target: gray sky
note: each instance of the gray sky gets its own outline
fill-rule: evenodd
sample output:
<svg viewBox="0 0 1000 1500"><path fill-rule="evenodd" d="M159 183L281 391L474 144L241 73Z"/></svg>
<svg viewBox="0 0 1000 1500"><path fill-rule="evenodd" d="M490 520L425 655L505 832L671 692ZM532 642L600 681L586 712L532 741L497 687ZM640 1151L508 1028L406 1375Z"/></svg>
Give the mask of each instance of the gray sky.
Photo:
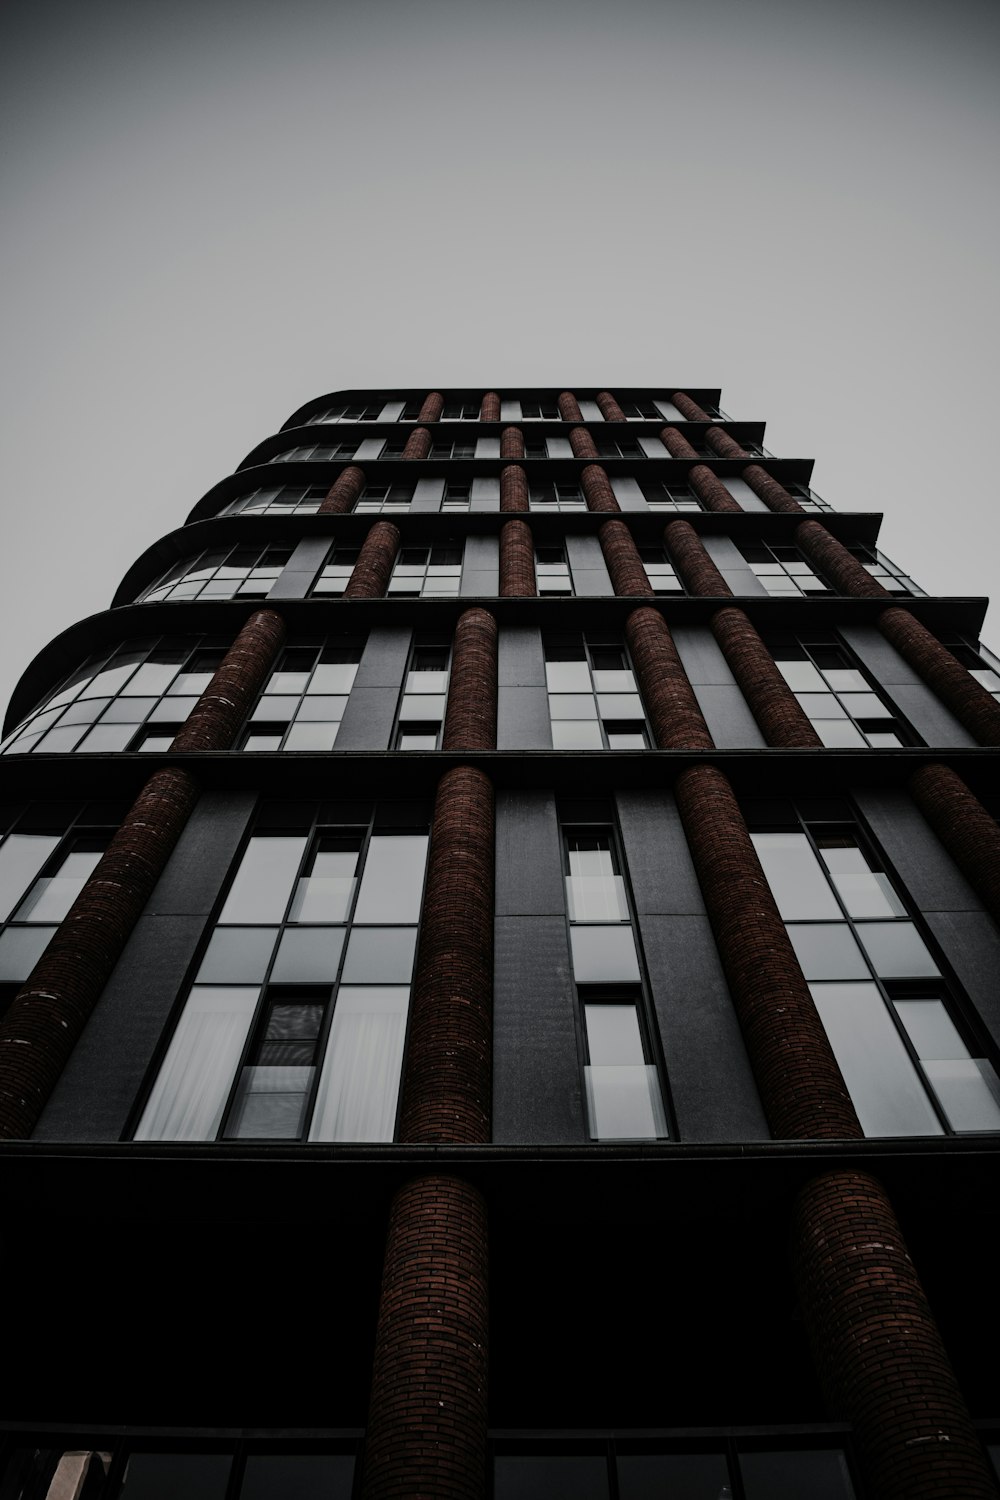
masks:
<svg viewBox="0 0 1000 1500"><path fill-rule="evenodd" d="M351 386L719 384L731 415L766 419L772 452L816 458L815 488L837 508L884 510L883 548L931 592L987 594L998 540L994 472L984 453L998 406L996 275L999 8L995 5L754 0L500 0L422 0L422 4L227 0L8 0L0 23L4 368L0 457L7 542L0 703L34 654L61 628L106 606L129 563L310 395Z"/></svg>

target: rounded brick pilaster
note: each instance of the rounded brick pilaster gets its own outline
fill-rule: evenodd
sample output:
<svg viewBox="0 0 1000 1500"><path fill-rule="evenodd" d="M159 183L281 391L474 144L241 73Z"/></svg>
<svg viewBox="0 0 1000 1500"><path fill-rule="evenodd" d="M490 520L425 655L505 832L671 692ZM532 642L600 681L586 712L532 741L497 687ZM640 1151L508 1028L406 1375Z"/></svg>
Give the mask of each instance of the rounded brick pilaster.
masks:
<svg viewBox="0 0 1000 1500"><path fill-rule="evenodd" d="M819 748L822 742L775 663L773 658L747 615L737 607L727 607L716 612L710 622L712 631L768 745L776 747Z"/></svg>
<svg viewBox="0 0 1000 1500"><path fill-rule="evenodd" d="M157 881L198 797L196 780L184 770L171 768L157 771L149 779L0 1024L0 1136L7 1139L28 1139Z"/></svg>
<svg viewBox="0 0 1000 1500"><path fill-rule="evenodd" d="M415 427L406 440L402 455L403 460L421 460L428 457L432 444L431 434L426 427Z"/></svg>
<svg viewBox="0 0 1000 1500"><path fill-rule="evenodd" d="M695 765L681 773L674 786L685 833L762 1102L774 1137L789 1139L857 1139L863 1134L838 1066L727 778L715 766Z"/></svg>
<svg viewBox="0 0 1000 1500"><path fill-rule="evenodd" d="M681 412L685 419L690 421L707 422L712 420L703 409L685 393L681 391L676 391L671 394L670 399L673 405Z"/></svg>
<svg viewBox="0 0 1000 1500"><path fill-rule="evenodd" d="M569 440L573 454L576 458L585 459L599 459L599 454L596 444L588 430L583 427L573 427L569 433Z"/></svg>
<svg viewBox="0 0 1000 1500"><path fill-rule="evenodd" d="M658 611L648 606L641 606L632 612L626 621L625 634L641 693L657 746L662 749L712 749L714 744L664 619Z"/></svg>
<svg viewBox="0 0 1000 1500"><path fill-rule="evenodd" d="M444 398L442 394L437 392L431 392L426 395L420 409L417 419L419 423L435 423L440 420L444 405Z"/></svg>
<svg viewBox="0 0 1000 1500"><path fill-rule="evenodd" d="M501 597L530 597L538 594L535 570L533 535L527 523L520 520L509 520L502 526L500 536L499 592Z"/></svg>
<svg viewBox="0 0 1000 1500"><path fill-rule="evenodd" d="M996 922L1000 925L1000 827L959 776L945 765L934 763L919 768L909 779L908 788L919 809L939 839L971 884Z"/></svg>
<svg viewBox="0 0 1000 1500"><path fill-rule="evenodd" d="M218 751L230 748L266 679L286 635L284 620L275 611L266 609L255 612L240 631L213 677L171 744L171 751Z"/></svg>
<svg viewBox="0 0 1000 1500"><path fill-rule="evenodd" d="M493 615L480 607L463 611L455 628L446 716L441 747L446 751L467 750L492 750L496 748L497 716L497 625Z"/></svg>
<svg viewBox="0 0 1000 1500"><path fill-rule="evenodd" d="M624 521L610 520L600 526L598 536L615 594L626 596L644 595L653 597L654 591L650 584L630 530Z"/></svg>
<svg viewBox="0 0 1000 1500"><path fill-rule="evenodd" d="M557 403L561 418L565 421L578 423L583 421L582 411L574 394L570 392L564 392L559 395Z"/></svg>
<svg viewBox="0 0 1000 1500"><path fill-rule="evenodd" d="M588 509L593 512L618 513L620 509L610 479L603 467L596 464L590 464L581 471L581 485Z"/></svg>
<svg viewBox="0 0 1000 1500"><path fill-rule="evenodd" d="M401 1142L482 1143L491 1140L493 886L494 870L493 784L483 772L464 765L447 772L439 784L435 804L411 1010L411 1017L403 1086L400 1137Z"/></svg>
<svg viewBox="0 0 1000 1500"><path fill-rule="evenodd" d="M530 510L528 482L526 472L518 465L509 465L501 470L500 479L500 512L526 512Z"/></svg>
<svg viewBox="0 0 1000 1500"><path fill-rule="evenodd" d="M742 477L751 489L772 511L780 513L805 513L803 508L780 483L758 464L751 464L742 470Z"/></svg>
<svg viewBox="0 0 1000 1500"><path fill-rule="evenodd" d="M480 1500L487 1493L488 1225L484 1198L473 1186L455 1177L437 1174L412 1181L398 1190L392 1202L384 1263L365 1448L362 1494L365 1500L400 1500L403 1496L434 1500Z"/></svg>
<svg viewBox="0 0 1000 1500"><path fill-rule="evenodd" d="M510 459L519 460L524 458L525 450L522 430L515 426L508 426L502 429L500 440L500 453L501 459Z"/></svg>
<svg viewBox="0 0 1000 1500"><path fill-rule="evenodd" d="M501 418L501 406L499 393L493 392L488 392L484 395L481 407L480 420L484 422L499 422Z"/></svg>
<svg viewBox="0 0 1000 1500"><path fill-rule="evenodd" d="M703 464L698 464L691 469L687 477L690 486L708 511L720 513L743 513L743 507L735 500L722 480Z"/></svg>
<svg viewBox="0 0 1000 1500"><path fill-rule="evenodd" d="M698 455L696 450L677 428L668 425L661 430L660 435L661 440L671 456L680 459L697 459Z"/></svg>
<svg viewBox="0 0 1000 1500"><path fill-rule="evenodd" d="M394 524L381 519L371 527L360 550L358 558L342 597L346 599L367 598L380 598L385 596L400 542L400 532Z"/></svg>
<svg viewBox="0 0 1000 1500"><path fill-rule="evenodd" d="M727 432L722 428L712 426L706 433L706 445L723 458L746 458L750 456L742 446Z"/></svg>
<svg viewBox="0 0 1000 1500"><path fill-rule="evenodd" d="M868 1494L881 1500L995 1500L998 1492L893 1209L881 1184L867 1173L840 1170L812 1180L800 1191L793 1213L792 1253L800 1304L815 1361L835 1415L850 1422Z"/></svg>
<svg viewBox="0 0 1000 1500"><path fill-rule="evenodd" d="M731 590L704 547L699 536L690 523L682 520L674 520L667 525L664 532L664 539L673 564L688 593L706 597L732 596Z"/></svg>
<svg viewBox="0 0 1000 1500"><path fill-rule="evenodd" d="M800 523L795 529L795 540L800 549L841 594L859 597L892 597L867 571L857 558L819 522L809 519Z"/></svg>
<svg viewBox="0 0 1000 1500"><path fill-rule="evenodd" d="M993 697L934 635L907 610L894 605L879 616L878 624L883 635L919 674L956 718L981 745L1000 746L1000 704Z"/></svg>
<svg viewBox="0 0 1000 1500"><path fill-rule="evenodd" d="M625 414L611 392L603 391L597 394L596 403L606 422L626 422Z"/></svg>
<svg viewBox="0 0 1000 1500"><path fill-rule="evenodd" d="M365 489L366 477L364 471L356 465L350 465L341 472L318 509L318 514L343 514L351 511Z"/></svg>

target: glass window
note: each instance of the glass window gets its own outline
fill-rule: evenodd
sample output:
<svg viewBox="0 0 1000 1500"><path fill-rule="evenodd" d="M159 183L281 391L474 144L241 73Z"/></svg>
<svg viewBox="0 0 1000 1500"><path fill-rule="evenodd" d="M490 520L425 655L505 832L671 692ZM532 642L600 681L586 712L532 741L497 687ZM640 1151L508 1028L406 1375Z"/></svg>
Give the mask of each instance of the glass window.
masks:
<svg viewBox="0 0 1000 1500"><path fill-rule="evenodd" d="M844 646L837 639L816 637L802 640L784 634L770 636L767 643L779 669L825 746L848 748L853 746L896 747L914 742L915 737L912 731L874 689Z"/></svg>
<svg viewBox="0 0 1000 1500"><path fill-rule="evenodd" d="M397 717L397 724L393 742L396 749L438 749L445 714L450 670L450 644L418 635L412 647Z"/></svg>
<svg viewBox="0 0 1000 1500"><path fill-rule="evenodd" d="M244 513L251 514L313 514L318 511L329 491L329 484L314 486L273 486L256 489L238 497L219 513L224 516ZM344 444L344 453L335 456L353 457L357 444Z"/></svg>
<svg viewBox="0 0 1000 1500"><path fill-rule="evenodd" d="M462 570L463 546L457 542L447 542L429 547L402 547L398 553L387 591L390 596L416 596L458 597Z"/></svg>
<svg viewBox="0 0 1000 1500"><path fill-rule="evenodd" d="M361 659L363 643L354 639L331 637L323 644L306 647L294 645L283 651L253 710L241 746L244 751L284 750L323 751L333 750Z"/></svg>
<svg viewBox="0 0 1000 1500"><path fill-rule="evenodd" d="M621 642L578 636L545 635L544 644L549 707L553 748L559 749L642 748L650 743L643 707L627 652Z"/></svg>
<svg viewBox="0 0 1000 1500"><path fill-rule="evenodd" d="M264 598L288 562L293 548L286 544L266 544L209 550L175 564L153 585L140 596L140 602L174 602L198 599L229 599L235 597Z"/></svg>

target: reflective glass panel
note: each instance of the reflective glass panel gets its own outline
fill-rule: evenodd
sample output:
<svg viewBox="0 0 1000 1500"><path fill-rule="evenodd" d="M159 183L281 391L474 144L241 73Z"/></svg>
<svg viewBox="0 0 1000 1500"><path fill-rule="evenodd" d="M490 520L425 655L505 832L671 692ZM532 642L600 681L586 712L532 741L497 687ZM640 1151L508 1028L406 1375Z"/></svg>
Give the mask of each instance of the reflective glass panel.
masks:
<svg viewBox="0 0 1000 1500"><path fill-rule="evenodd" d="M608 1500L607 1460L602 1456L498 1456L495 1461L494 1478L494 1500Z"/></svg>
<svg viewBox="0 0 1000 1500"><path fill-rule="evenodd" d="M831 917L838 920L842 913L805 835L791 832L752 833L752 840L781 915L787 921Z"/></svg>
<svg viewBox="0 0 1000 1500"><path fill-rule="evenodd" d="M819 838L820 855L849 914L853 918L905 916L906 911L885 874L871 869L861 848L847 840L837 841Z"/></svg>
<svg viewBox="0 0 1000 1500"><path fill-rule="evenodd" d="M344 983L408 984L412 974L416 937L416 928L353 928L348 945L343 974Z"/></svg>
<svg viewBox="0 0 1000 1500"><path fill-rule="evenodd" d="M620 1139L656 1139L668 1136L655 1066L640 1064L610 1064L597 1066L591 1065L584 1068L589 1127L593 1137L603 1140Z"/></svg>
<svg viewBox="0 0 1000 1500"><path fill-rule="evenodd" d="M186 1500L224 1500L232 1460L228 1455L133 1453L129 1457L120 1493L123 1500L177 1500L181 1495Z"/></svg>
<svg viewBox="0 0 1000 1500"><path fill-rule="evenodd" d="M925 944L914 926L908 922L865 922L857 924L857 933L878 975L884 978L911 978L937 975L939 971Z"/></svg>
<svg viewBox="0 0 1000 1500"><path fill-rule="evenodd" d="M258 835L251 839L225 903L219 921L225 923L257 923L280 922L283 917L295 876L305 849L306 839L304 835L268 837Z"/></svg>
<svg viewBox="0 0 1000 1500"><path fill-rule="evenodd" d="M56 928L39 925L21 928L10 927L0 934L0 982L23 982L28 976L47 945Z"/></svg>
<svg viewBox="0 0 1000 1500"><path fill-rule="evenodd" d="M595 716L594 720L557 720L552 723L551 728L553 747L557 749L587 749L604 747L600 725Z"/></svg>
<svg viewBox="0 0 1000 1500"><path fill-rule="evenodd" d="M259 983L263 981L273 948L278 929L273 927L218 927L213 934L198 973L198 983Z"/></svg>
<svg viewBox="0 0 1000 1500"><path fill-rule="evenodd" d="M60 836L51 834L12 833L0 847L0 920L7 920L11 912L60 843Z"/></svg>
<svg viewBox="0 0 1000 1500"><path fill-rule="evenodd" d="M350 1500L352 1489L355 1461L353 1455L261 1455L247 1457L244 1477L240 1490L240 1500Z"/></svg>
<svg viewBox="0 0 1000 1500"><path fill-rule="evenodd" d="M850 1479L845 1456L840 1450L816 1451L778 1451L741 1454L740 1463L747 1500L854 1500L855 1492Z"/></svg>
<svg viewBox="0 0 1000 1500"><path fill-rule="evenodd" d="M371 838L354 917L355 923L417 923L419 916L428 841L427 835L376 835Z"/></svg>
<svg viewBox="0 0 1000 1500"><path fill-rule="evenodd" d="M593 924L572 926L570 932L574 976L578 983L597 983L627 981L639 982L640 972L631 925L608 926Z"/></svg>
<svg viewBox="0 0 1000 1500"><path fill-rule="evenodd" d="M190 1140L214 1140L258 1002L259 988L196 986L189 997L137 1130L135 1139Z"/></svg>
<svg viewBox="0 0 1000 1500"><path fill-rule="evenodd" d="M848 923L836 923L794 924L789 926L788 933L806 980L869 979L868 966Z"/></svg>
<svg viewBox="0 0 1000 1500"><path fill-rule="evenodd" d="M810 989L866 1136L942 1135L943 1128L932 1107L912 1061L874 983L816 983Z"/></svg>
<svg viewBox="0 0 1000 1500"><path fill-rule="evenodd" d="M346 931L343 927L287 928L281 939L271 976L273 981L288 983L332 983L336 979Z"/></svg>
<svg viewBox="0 0 1000 1500"><path fill-rule="evenodd" d="M393 1138L409 996L407 987L353 987L342 985L338 992L309 1135L309 1140L388 1141Z"/></svg>
<svg viewBox="0 0 1000 1500"><path fill-rule="evenodd" d="M728 1463L722 1454L671 1454L667 1455L619 1455L617 1465L620 1500L730 1500Z"/></svg>

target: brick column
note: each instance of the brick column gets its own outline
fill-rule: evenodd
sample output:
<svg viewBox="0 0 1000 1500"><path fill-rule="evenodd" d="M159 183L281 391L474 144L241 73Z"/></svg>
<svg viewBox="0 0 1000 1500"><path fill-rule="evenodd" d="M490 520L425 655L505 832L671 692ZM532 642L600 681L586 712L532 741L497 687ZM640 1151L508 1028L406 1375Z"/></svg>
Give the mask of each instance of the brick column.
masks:
<svg viewBox="0 0 1000 1500"><path fill-rule="evenodd" d="M935 762L920 768L909 777L908 788L917 806L937 836L973 887L996 922L1000 925L1000 827L954 770Z"/></svg>
<svg viewBox="0 0 1000 1500"><path fill-rule="evenodd" d="M558 398L558 407L561 418L565 421L578 423L583 421L582 411L574 394L570 392L562 392Z"/></svg>
<svg viewBox="0 0 1000 1500"><path fill-rule="evenodd" d="M687 421L708 422L712 420L709 416L695 401L682 391L675 391L670 396L671 403L679 410Z"/></svg>
<svg viewBox="0 0 1000 1500"><path fill-rule="evenodd" d="M805 513L803 508L795 498L772 476L759 464L753 463L742 469L742 477L752 490L772 511L780 513Z"/></svg>
<svg viewBox="0 0 1000 1500"><path fill-rule="evenodd" d="M528 480L524 469L517 465L508 465L500 471L500 512L526 512L530 510Z"/></svg>
<svg viewBox="0 0 1000 1500"><path fill-rule="evenodd" d="M689 522L679 519L669 523L664 530L664 539L672 562L688 593L707 597L732 596L731 590L704 547L697 533Z"/></svg>
<svg viewBox="0 0 1000 1500"><path fill-rule="evenodd" d="M484 395L479 419L484 422L499 422L501 418L501 406L499 393L489 392Z"/></svg>
<svg viewBox="0 0 1000 1500"><path fill-rule="evenodd" d="M946 706L981 745L1000 745L1000 705L992 696L933 634L905 609L895 606L883 611L878 621L881 632L928 684Z"/></svg>
<svg viewBox="0 0 1000 1500"><path fill-rule="evenodd" d="M778 512L802 512L802 508L780 483L767 473L759 464L754 463L747 466L742 472L742 477L752 490L771 509ZM749 454L723 429L712 426L706 435L706 441L722 458L750 458ZM682 392L674 392L670 399L688 420L708 422L712 420L701 407Z"/></svg>
<svg viewBox="0 0 1000 1500"><path fill-rule="evenodd" d="M506 522L501 528L500 539L499 592L501 597L529 597L538 594L535 571L533 534L526 522L514 519Z"/></svg>
<svg viewBox="0 0 1000 1500"><path fill-rule="evenodd" d="M421 423L434 423L440 420L444 404L443 394L436 392L431 392L425 398L419 411L417 420Z"/></svg>
<svg viewBox="0 0 1000 1500"><path fill-rule="evenodd" d="M197 782L187 770L166 767L150 776L100 860L0 1024L0 1138L28 1139L157 881L198 797ZM253 699L266 679L285 632L279 616L268 610L253 614L172 744L174 750L223 750L228 749Z"/></svg>
<svg viewBox="0 0 1000 1500"><path fill-rule="evenodd" d="M868 1493L879 1500L945 1500L996 1497L997 1489L892 1207L881 1185L867 1173L842 1170L813 1179L799 1194L793 1216L792 1252L801 1306L814 1358L833 1410L851 1423Z"/></svg>
<svg viewBox="0 0 1000 1500"><path fill-rule="evenodd" d="M318 514L343 514L351 511L364 490L366 482L364 471L359 467L351 464L341 472L318 509Z"/></svg>
<svg viewBox="0 0 1000 1500"><path fill-rule="evenodd" d="M497 714L497 626L493 614L481 608L473 608L465 611L459 618L454 635L447 709L441 746L445 751L466 750L492 750L496 748Z"/></svg>
<svg viewBox="0 0 1000 1500"><path fill-rule="evenodd" d="M717 611L709 621L712 631L768 745L792 748L821 748L822 742L775 663L774 659L747 615L738 607L727 607Z"/></svg>
<svg viewBox="0 0 1000 1500"><path fill-rule="evenodd" d="M585 427L573 427L569 433L569 440L574 457L582 459L598 459L600 455L592 436Z"/></svg>
<svg viewBox="0 0 1000 1500"><path fill-rule="evenodd" d="M519 460L524 458L525 452L523 434L517 426L508 426L502 429L500 440L500 455L502 459L508 459Z"/></svg>
<svg viewBox="0 0 1000 1500"><path fill-rule="evenodd" d="M614 397L610 392L604 391L597 394L596 402L606 422L625 422L626 418L624 413Z"/></svg>
<svg viewBox="0 0 1000 1500"><path fill-rule="evenodd" d="M859 1138L863 1134L838 1066L727 778L715 766L697 765L681 773L674 785L678 808L765 1112L775 1137L788 1139Z"/></svg>
<svg viewBox="0 0 1000 1500"><path fill-rule="evenodd" d="M618 513L620 509L607 473L600 465L590 464L581 472L581 485L589 511Z"/></svg>
<svg viewBox="0 0 1000 1500"><path fill-rule="evenodd" d="M730 493L722 481L704 463L698 462L688 472L686 480L707 510L717 512L742 513L743 509ZM661 440L673 457L683 459L697 459L698 455L691 445L676 428L667 426L660 433Z"/></svg>
<svg viewBox="0 0 1000 1500"><path fill-rule="evenodd" d="M371 527L360 550L358 558L342 597L346 599L363 598L380 598L385 596L400 542L400 532L394 524L381 519Z"/></svg>
<svg viewBox="0 0 1000 1500"><path fill-rule="evenodd" d="M427 458L430 452L432 440L429 430L425 427L417 427L412 430L407 439L402 454L403 460L421 460Z"/></svg>
<svg viewBox="0 0 1000 1500"><path fill-rule="evenodd" d="M721 427L713 426L706 432L706 444L716 452L721 458L730 459L748 458L750 456L740 443Z"/></svg>
<svg viewBox="0 0 1000 1500"><path fill-rule="evenodd" d="M714 744L664 619L657 610L649 606L641 606L632 612L626 621L625 634L641 693L657 745L660 749L712 749Z"/></svg>
<svg viewBox="0 0 1000 1500"><path fill-rule="evenodd" d="M795 531L795 543L805 555L842 594L858 597L889 598L893 597L867 571L857 558L819 522L811 519L798 524Z"/></svg>
<svg viewBox="0 0 1000 1500"><path fill-rule="evenodd" d="M600 526L598 536L615 594L625 596L654 594L630 530L624 521L610 520Z"/></svg>

